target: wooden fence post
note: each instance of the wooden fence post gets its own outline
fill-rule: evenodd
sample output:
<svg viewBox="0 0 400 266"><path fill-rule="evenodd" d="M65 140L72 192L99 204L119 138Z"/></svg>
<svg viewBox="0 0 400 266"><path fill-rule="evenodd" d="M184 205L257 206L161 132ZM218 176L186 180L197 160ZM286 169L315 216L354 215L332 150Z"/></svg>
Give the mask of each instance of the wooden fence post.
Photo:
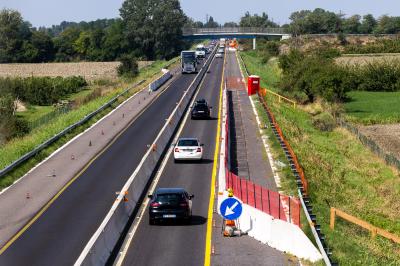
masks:
<svg viewBox="0 0 400 266"><path fill-rule="evenodd" d="M330 227L333 231L334 230L335 220L335 208L333 207L331 207L330 212Z"/></svg>

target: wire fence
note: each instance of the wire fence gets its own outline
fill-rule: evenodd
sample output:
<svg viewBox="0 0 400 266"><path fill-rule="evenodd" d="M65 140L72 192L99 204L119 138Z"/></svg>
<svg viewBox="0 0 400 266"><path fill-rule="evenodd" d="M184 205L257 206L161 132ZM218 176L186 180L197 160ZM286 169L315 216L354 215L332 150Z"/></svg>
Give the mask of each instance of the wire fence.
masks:
<svg viewBox="0 0 400 266"><path fill-rule="evenodd" d="M56 108L55 110L48 113L42 116L35 120L27 123L30 130L32 130L50 122L51 121L56 118L71 111L73 109L72 108L71 104L67 104Z"/></svg>
<svg viewBox="0 0 400 266"><path fill-rule="evenodd" d="M375 141L369 138L359 131L359 129L350 123L346 121L342 118L337 118L337 124L346 129L357 136L361 143L367 147L374 153L384 160L387 164L395 167L400 170L400 161L397 157L381 148Z"/></svg>

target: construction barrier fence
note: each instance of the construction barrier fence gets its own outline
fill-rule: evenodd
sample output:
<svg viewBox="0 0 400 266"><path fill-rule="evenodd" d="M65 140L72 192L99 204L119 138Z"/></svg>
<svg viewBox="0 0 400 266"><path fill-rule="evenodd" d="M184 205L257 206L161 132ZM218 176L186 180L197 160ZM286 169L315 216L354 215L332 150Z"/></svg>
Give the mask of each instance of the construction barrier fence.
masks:
<svg viewBox="0 0 400 266"><path fill-rule="evenodd" d="M277 219L292 223L298 226L300 226L301 203L300 203L299 199L283 195L275 191L270 190L260 185L258 185L249 180L239 177L229 170L230 164L229 151L230 153L230 129L229 118L231 114L229 108L227 93L225 89L226 108L225 131L226 132L225 137L225 179L226 189L231 188L235 196L241 200L242 202L263 212Z"/></svg>

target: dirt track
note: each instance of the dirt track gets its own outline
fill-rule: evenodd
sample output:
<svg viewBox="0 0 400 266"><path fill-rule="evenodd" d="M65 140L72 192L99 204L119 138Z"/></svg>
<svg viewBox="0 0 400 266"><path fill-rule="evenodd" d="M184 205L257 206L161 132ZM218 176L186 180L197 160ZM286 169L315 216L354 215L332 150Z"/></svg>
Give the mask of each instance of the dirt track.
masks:
<svg viewBox="0 0 400 266"><path fill-rule="evenodd" d="M117 62L79 62L77 63L50 63L28 64L0 64L0 77L18 77L41 76L60 76L64 77L69 76L84 76L87 80L106 79L113 79L117 77L116 67L121 63ZM152 62L140 61L139 64L139 68L144 67Z"/></svg>
<svg viewBox="0 0 400 266"><path fill-rule="evenodd" d="M359 127L360 132L375 141L380 147L396 156L400 160L400 124L392 124L390 125L376 125Z"/></svg>

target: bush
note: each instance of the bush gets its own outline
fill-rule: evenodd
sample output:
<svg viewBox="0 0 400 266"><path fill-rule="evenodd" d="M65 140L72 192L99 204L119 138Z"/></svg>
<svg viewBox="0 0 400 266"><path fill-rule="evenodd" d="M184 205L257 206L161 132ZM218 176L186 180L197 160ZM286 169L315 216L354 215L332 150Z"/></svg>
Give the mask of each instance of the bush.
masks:
<svg viewBox="0 0 400 266"><path fill-rule="evenodd" d="M344 53L357 54L384 53L400 53L400 38L395 38L397 39L380 39L373 43L369 43L365 45L359 45L355 44L347 45L345 46Z"/></svg>
<svg viewBox="0 0 400 266"><path fill-rule="evenodd" d="M139 72L138 64L136 58L130 55L124 55L118 60L122 63L118 66L117 71L119 76L121 76L136 77Z"/></svg>
<svg viewBox="0 0 400 266"><path fill-rule="evenodd" d="M0 96L10 92L13 96L31 104L38 105L48 105L56 103L69 94L78 92L84 88L87 84L86 80L82 77L78 76L64 78L60 77L53 78L47 77L12 78L0 78Z"/></svg>
<svg viewBox="0 0 400 266"><path fill-rule="evenodd" d="M315 128L320 130L321 131L329 132L333 130L336 126L336 124L335 120L332 115L327 112L323 112L317 115L312 118L312 123Z"/></svg>

